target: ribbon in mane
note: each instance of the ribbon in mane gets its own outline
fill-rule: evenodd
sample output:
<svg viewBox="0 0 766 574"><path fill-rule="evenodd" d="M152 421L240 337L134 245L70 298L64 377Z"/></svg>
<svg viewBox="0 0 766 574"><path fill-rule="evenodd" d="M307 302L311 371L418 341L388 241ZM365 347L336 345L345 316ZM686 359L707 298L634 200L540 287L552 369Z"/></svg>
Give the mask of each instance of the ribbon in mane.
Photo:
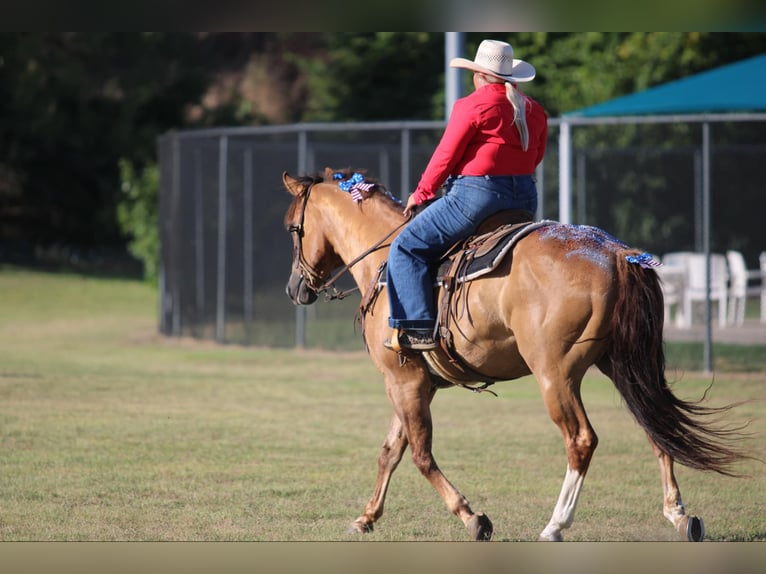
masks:
<svg viewBox="0 0 766 574"><path fill-rule="evenodd" d="M658 267L662 265L662 263L656 260L649 253L645 252L639 255L630 255L626 256L626 260L630 263L637 264L644 268L653 268Z"/></svg>
<svg viewBox="0 0 766 574"><path fill-rule="evenodd" d="M338 184L340 189L350 193L355 202L361 202L365 197L362 193L368 193L374 187L375 183L366 182L363 175L357 172L353 173L347 180L344 174L336 172L333 176L334 180L339 180Z"/></svg>

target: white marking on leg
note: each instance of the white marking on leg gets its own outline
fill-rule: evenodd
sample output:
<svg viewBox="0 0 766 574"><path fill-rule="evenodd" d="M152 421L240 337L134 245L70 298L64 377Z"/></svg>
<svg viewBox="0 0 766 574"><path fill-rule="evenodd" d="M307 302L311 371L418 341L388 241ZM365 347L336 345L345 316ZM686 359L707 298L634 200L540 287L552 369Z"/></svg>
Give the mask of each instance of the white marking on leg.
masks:
<svg viewBox="0 0 766 574"><path fill-rule="evenodd" d="M564 540L560 531L571 526L574 519L574 515L578 499L582 486L584 478L578 471L574 471L567 464L567 469L561 491L550 521L540 535L541 540L558 541Z"/></svg>
<svg viewBox="0 0 766 574"><path fill-rule="evenodd" d="M686 515L684 505L679 494L676 499L674 505L666 504L663 509L664 516L679 530L679 525Z"/></svg>

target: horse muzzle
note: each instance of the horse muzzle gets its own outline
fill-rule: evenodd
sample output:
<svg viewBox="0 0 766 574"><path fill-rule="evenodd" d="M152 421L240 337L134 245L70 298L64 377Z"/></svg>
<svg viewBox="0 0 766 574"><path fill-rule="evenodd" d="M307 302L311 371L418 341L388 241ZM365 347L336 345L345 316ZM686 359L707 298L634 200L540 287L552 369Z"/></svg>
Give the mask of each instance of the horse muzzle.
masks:
<svg viewBox="0 0 766 574"><path fill-rule="evenodd" d="M311 305L317 300L318 296L317 292L310 287L301 273L293 271L291 274L285 289L286 293L295 305Z"/></svg>

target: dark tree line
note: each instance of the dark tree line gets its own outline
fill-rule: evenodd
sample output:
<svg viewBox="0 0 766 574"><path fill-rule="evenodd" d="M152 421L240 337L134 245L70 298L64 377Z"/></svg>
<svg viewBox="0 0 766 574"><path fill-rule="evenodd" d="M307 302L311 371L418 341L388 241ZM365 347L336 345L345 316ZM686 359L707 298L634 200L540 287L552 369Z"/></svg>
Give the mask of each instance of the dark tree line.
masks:
<svg viewBox="0 0 766 574"><path fill-rule="evenodd" d="M139 175L156 164L156 137L169 130L220 125L250 125L304 121L345 121L442 118L444 98L444 33L0 33L0 261L31 260L47 249L62 247L68 252L124 254L136 230L135 218L150 217L146 209L130 210L131 195L125 193L126 175L147 182L154 178ZM491 35L512 42L519 57L535 62L539 77L525 89L545 105L550 117L766 51L766 33L553 33L527 32ZM471 58L484 34L467 33L465 54ZM134 217L117 217L120 210Z"/></svg>

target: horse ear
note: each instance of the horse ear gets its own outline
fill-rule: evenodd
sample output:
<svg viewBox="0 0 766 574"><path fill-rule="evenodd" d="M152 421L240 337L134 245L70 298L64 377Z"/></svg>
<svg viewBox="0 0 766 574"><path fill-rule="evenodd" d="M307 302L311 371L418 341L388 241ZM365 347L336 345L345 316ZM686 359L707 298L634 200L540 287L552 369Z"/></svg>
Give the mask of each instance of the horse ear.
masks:
<svg viewBox="0 0 766 574"><path fill-rule="evenodd" d="M284 171L282 175L282 179L283 183L286 188L292 195L297 196L301 194L303 190L303 186L299 182L298 180L292 177L285 171Z"/></svg>
<svg viewBox="0 0 766 574"><path fill-rule="evenodd" d="M333 180L334 170L329 167L325 167L324 174L324 180L327 181L331 181Z"/></svg>

